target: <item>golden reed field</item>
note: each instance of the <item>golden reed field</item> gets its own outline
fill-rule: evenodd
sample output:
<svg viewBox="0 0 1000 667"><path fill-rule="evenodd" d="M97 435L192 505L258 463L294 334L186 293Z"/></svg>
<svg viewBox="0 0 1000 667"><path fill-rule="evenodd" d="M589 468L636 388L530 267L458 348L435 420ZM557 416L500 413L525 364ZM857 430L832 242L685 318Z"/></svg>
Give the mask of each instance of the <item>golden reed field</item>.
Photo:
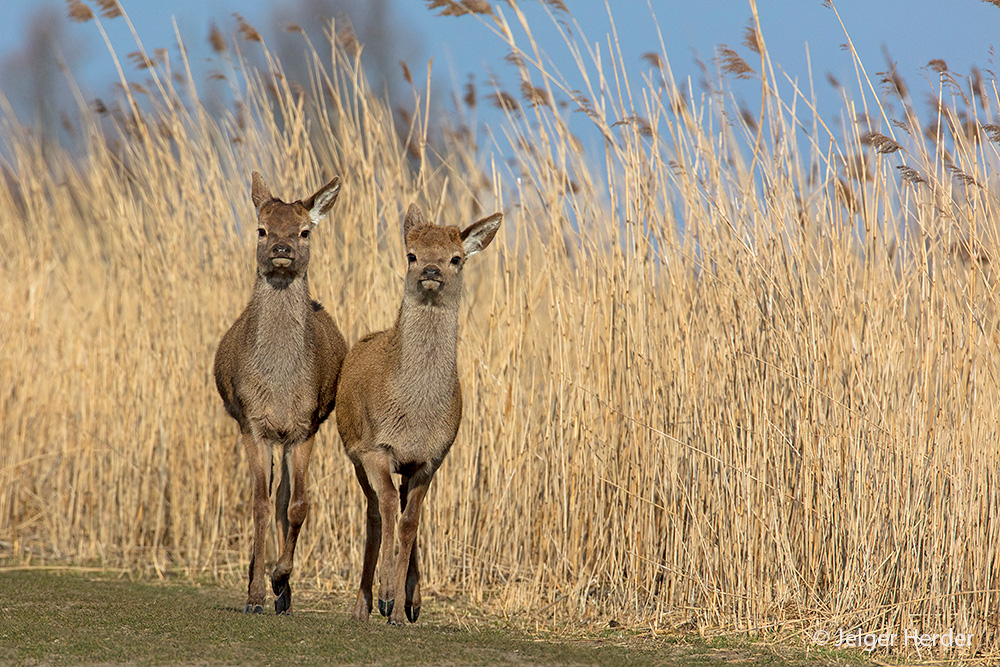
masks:
<svg viewBox="0 0 1000 667"><path fill-rule="evenodd" d="M768 58L765 35L751 25L740 48L720 50L710 91L675 83L665 58L650 53L648 77L628 79L614 35L567 44L578 53L580 89L552 68L515 3L433 2L509 42L521 90L469 90L454 117L469 119L494 102L502 111L478 134L456 122L434 131L429 72L412 71L413 106L401 117L368 85L351 35L331 24L332 42L310 46L307 80L291 81L271 54L263 70L248 65L244 51L270 53L249 24L233 42L214 36L236 99L230 114L208 113L183 58L149 54L141 87L124 61L121 99L96 105L81 96L74 129L84 149L67 150L17 124L10 110L0 111L7 158L0 199L0 544L8 563L64 563L212 580L243 590L251 540L250 476L235 422L226 416L210 371L216 344L250 297L255 233L249 173L258 168L286 201L306 196L336 174L344 181L340 199L314 234L310 284L350 341L392 324L403 288L402 214L415 201L441 223L461 225L499 209L505 214L500 238L466 270L458 354L466 407L458 439L431 488L420 533L425 595L454 596L495 615L547 625L619 623L662 630L751 631L803 638L838 629L972 633L970 654L997 655L1000 600L1000 327L998 320L998 95L995 81L931 66L935 87L911 94L897 77L862 64L841 109L817 109L807 81L793 85ZM331 419L320 431L313 459L311 512L299 543L295 580L353 600L363 550L364 501ZM567 125L579 109L604 136L603 150L586 153ZM734 76L757 81L763 106L742 110L729 91ZM824 120L838 114L851 120L838 128ZM550 2L557 20L573 17Z"/></svg>

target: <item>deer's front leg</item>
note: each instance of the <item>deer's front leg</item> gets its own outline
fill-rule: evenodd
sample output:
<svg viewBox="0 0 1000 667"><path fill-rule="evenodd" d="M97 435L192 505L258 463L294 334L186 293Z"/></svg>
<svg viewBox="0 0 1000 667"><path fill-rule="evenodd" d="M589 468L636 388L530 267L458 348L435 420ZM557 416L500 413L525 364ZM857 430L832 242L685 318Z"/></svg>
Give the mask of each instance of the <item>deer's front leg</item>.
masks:
<svg viewBox="0 0 1000 667"><path fill-rule="evenodd" d="M399 527L399 551L394 574L396 591L407 591L405 610L403 605L397 605L390 615L390 623L401 625L407 617L414 623L419 615L420 604L417 583L418 576L415 559L416 539L422 504L433 473L428 474L425 466L407 481L406 502L402 512ZM411 565L413 568L414 580L411 588L408 578Z"/></svg>
<svg viewBox="0 0 1000 667"><path fill-rule="evenodd" d="M266 538L271 516L271 509L269 496L271 470L272 466L270 445L251 433L245 433L243 439L252 476L253 510L254 529L253 550L249 570L248 598L244 613L262 613L266 594L266 584L264 570L266 555Z"/></svg>
<svg viewBox="0 0 1000 667"><path fill-rule="evenodd" d="M388 454L385 449L380 448L363 456L362 461L365 473L377 496L381 518L381 560L379 570L380 583L378 604L380 613L384 616L389 616L392 612L395 600L395 532L399 503L398 492L391 478L392 464Z"/></svg>
<svg viewBox="0 0 1000 667"><path fill-rule="evenodd" d="M405 581L405 604L404 608L406 616L411 622L416 622L419 616L421 607L420 580L418 549L418 535L414 534ZM409 491L412 482L410 476L403 475L400 487L400 501L402 517L406 517ZM399 532L403 533L402 527Z"/></svg>
<svg viewBox="0 0 1000 667"><path fill-rule="evenodd" d="M356 475L366 498L366 541L361 581L358 592L353 616L354 620L367 621L372 610L372 590L375 568L378 557L381 541L381 517L377 494L370 483L362 466L356 463L355 468Z"/></svg>

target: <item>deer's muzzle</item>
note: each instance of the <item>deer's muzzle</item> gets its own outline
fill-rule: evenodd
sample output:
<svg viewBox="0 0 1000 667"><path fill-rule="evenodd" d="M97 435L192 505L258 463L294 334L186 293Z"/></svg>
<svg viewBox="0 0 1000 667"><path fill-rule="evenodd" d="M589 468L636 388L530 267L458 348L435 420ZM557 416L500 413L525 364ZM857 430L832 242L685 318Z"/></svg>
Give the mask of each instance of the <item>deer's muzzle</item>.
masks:
<svg viewBox="0 0 1000 667"><path fill-rule="evenodd" d="M422 270L419 282L424 289L434 291L438 290L442 286L441 271L437 266L429 265Z"/></svg>
<svg viewBox="0 0 1000 667"><path fill-rule="evenodd" d="M290 266L294 260L294 252L291 246L283 243L279 243L272 246L270 253L270 259L273 266L279 268L286 268Z"/></svg>

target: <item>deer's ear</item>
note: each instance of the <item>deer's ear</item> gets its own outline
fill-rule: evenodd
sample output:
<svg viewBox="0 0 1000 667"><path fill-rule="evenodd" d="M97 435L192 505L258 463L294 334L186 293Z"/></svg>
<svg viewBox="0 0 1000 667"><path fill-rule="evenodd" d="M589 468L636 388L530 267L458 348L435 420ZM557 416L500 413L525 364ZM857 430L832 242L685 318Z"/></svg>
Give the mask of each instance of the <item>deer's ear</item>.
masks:
<svg viewBox="0 0 1000 667"><path fill-rule="evenodd" d="M420 208L415 203L410 205L405 216L403 229L404 239L404 243L413 229L425 225L426 223Z"/></svg>
<svg viewBox="0 0 1000 667"><path fill-rule="evenodd" d="M302 203L309 213L310 218L313 225L317 224L330 210L338 197L341 183L339 177L334 177L330 182L325 185L310 197L302 201Z"/></svg>
<svg viewBox="0 0 1000 667"><path fill-rule="evenodd" d="M461 236L463 244L463 249L466 257L476 254L486 248L493 240L498 230L503 218L503 214L499 212L493 214L474 223L461 232Z"/></svg>
<svg viewBox="0 0 1000 667"><path fill-rule="evenodd" d="M252 173L252 178L251 197L256 210L259 213L263 204L269 201L273 198L266 183L261 174L255 170Z"/></svg>

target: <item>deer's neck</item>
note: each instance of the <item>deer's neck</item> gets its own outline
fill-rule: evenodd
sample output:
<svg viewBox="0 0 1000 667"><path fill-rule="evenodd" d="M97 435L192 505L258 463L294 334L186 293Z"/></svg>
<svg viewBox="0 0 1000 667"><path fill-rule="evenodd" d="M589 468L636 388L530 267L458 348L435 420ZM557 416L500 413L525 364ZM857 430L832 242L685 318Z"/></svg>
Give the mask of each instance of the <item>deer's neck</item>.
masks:
<svg viewBox="0 0 1000 667"><path fill-rule="evenodd" d="M444 400L451 397L457 378L457 358L458 303L451 307L434 306L416 303L404 298L394 330L399 355L397 367L397 380L400 389L424 401Z"/></svg>
<svg viewBox="0 0 1000 667"><path fill-rule="evenodd" d="M287 382L297 373L301 372L303 358L306 353L307 323L311 306L308 284L304 277L297 278L282 289L277 289L260 276L256 282L252 302L255 315L253 330L253 362L259 372L273 383Z"/></svg>

